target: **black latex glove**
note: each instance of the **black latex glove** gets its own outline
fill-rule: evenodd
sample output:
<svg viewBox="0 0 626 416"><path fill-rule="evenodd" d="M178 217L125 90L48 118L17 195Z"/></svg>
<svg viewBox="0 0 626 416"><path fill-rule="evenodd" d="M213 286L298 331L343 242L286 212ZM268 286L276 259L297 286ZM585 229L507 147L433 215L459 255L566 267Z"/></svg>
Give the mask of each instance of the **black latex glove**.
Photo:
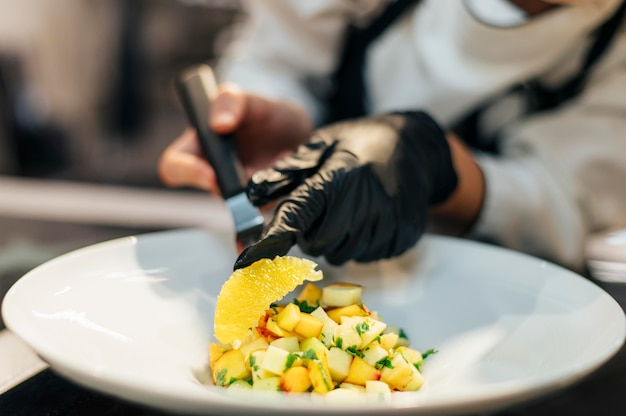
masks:
<svg viewBox="0 0 626 416"><path fill-rule="evenodd" d="M387 114L334 124L316 131L308 143L299 147L295 153L280 161L272 168L257 172L250 180L247 191L251 203L259 206L284 197L259 241L242 252L235 264L235 269L245 267L260 259L286 254L296 242L305 253L315 256L324 256L332 264L338 265L350 260L366 262L399 255L414 245L423 234L426 224L426 212L429 205L444 202L457 186L457 176L453 166L449 147L443 131L431 117L421 111Z"/></svg>

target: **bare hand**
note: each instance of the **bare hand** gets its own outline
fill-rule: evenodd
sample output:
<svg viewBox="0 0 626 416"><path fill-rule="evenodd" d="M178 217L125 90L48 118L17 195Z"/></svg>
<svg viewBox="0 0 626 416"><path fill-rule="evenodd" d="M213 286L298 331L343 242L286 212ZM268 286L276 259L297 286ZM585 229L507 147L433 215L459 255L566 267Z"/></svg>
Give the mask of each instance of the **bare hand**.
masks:
<svg viewBox="0 0 626 416"><path fill-rule="evenodd" d="M222 84L211 109L210 120L212 129L219 134L233 134L240 158L249 177L257 170L268 167L276 160L284 156L306 141L312 130L312 123L307 113L297 105L281 101L272 100L244 92L241 88L233 84ZM214 171L203 156L194 129L188 128L166 148L160 157L158 171L160 178L165 185L172 187L190 186L220 194Z"/></svg>

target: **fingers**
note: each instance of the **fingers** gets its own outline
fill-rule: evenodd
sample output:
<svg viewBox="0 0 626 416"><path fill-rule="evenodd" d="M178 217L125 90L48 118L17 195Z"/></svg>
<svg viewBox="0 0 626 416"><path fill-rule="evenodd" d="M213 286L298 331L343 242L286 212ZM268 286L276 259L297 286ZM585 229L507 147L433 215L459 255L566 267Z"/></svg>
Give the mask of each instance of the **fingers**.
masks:
<svg viewBox="0 0 626 416"><path fill-rule="evenodd" d="M212 105L210 116L210 121L211 127L217 134L226 134L231 133L239 127L245 118L246 112L247 97L244 91L236 85L231 83L224 83L219 86L219 92Z"/></svg>
<svg viewBox="0 0 626 416"><path fill-rule="evenodd" d="M235 263L234 270L246 267L262 258L267 258L271 259L277 256L285 256L287 253L295 243L295 235L288 233L281 233L283 234L269 236L246 248L239 256Z"/></svg>
<svg viewBox="0 0 626 416"><path fill-rule="evenodd" d="M166 186L175 187L190 186L205 190L219 194L219 190L217 186L214 171L201 155L201 151L194 131L189 127L173 142L165 149L160 158L158 166L158 173L161 180Z"/></svg>

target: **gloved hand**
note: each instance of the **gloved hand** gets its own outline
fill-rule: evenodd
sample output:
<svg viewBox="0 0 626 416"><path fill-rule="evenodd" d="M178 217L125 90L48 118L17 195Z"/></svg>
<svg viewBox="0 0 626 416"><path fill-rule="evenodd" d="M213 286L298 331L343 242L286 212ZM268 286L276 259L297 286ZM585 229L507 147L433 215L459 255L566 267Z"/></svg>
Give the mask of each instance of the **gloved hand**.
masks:
<svg viewBox="0 0 626 416"><path fill-rule="evenodd" d="M454 169L448 144L443 132L434 120L424 112L398 112L338 123L317 130L308 143L299 147L295 153L280 161L272 168L259 171L252 176L247 189L249 199L256 205L262 205L284 197L259 241L243 251L235 263L235 269L245 267L259 259L285 255L296 242L305 253L315 256L324 256L332 264L338 265L350 260L366 262L399 255L414 245L425 231L427 206L445 201L457 186L457 176Z"/></svg>

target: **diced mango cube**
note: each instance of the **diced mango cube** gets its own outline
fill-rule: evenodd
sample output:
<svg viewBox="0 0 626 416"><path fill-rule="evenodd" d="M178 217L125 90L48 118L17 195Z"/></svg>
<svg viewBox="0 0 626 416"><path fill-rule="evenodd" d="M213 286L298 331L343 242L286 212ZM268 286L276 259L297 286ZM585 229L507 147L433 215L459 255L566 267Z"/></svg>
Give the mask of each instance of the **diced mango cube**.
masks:
<svg viewBox="0 0 626 416"><path fill-rule="evenodd" d="M313 387L313 391L317 393L327 393L333 389L335 385L330 374L328 367L326 356L322 356L321 359L310 360L308 367L310 380Z"/></svg>
<svg viewBox="0 0 626 416"><path fill-rule="evenodd" d="M293 331L294 328L299 321L301 316L299 307L293 303L289 303L284 307L282 311L278 313L275 319L278 325L283 329L289 331Z"/></svg>
<svg viewBox="0 0 626 416"><path fill-rule="evenodd" d="M352 304L347 306L334 308L327 311L327 315L337 323L340 324L342 316L367 316L367 312L358 304Z"/></svg>
<svg viewBox="0 0 626 416"><path fill-rule="evenodd" d="M299 393L300 392L306 392L311 386L311 381L309 377L309 373L308 369L304 367L299 366L297 367L292 367L287 370L282 374L280 382L280 387L282 391L289 392Z"/></svg>
<svg viewBox="0 0 626 416"><path fill-rule="evenodd" d="M300 319L294 329L294 332L303 336L307 338L314 337L318 337L322 330L324 325L322 321L316 317L310 314L300 312Z"/></svg>
<svg viewBox="0 0 626 416"><path fill-rule="evenodd" d="M360 357L357 356L353 358L347 377L344 380L345 382L359 385L364 386L367 380L379 380L381 377L381 372L374 367L368 364Z"/></svg>
<svg viewBox="0 0 626 416"><path fill-rule="evenodd" d="M236 380L249 378L251 373L245 363L244 357L240 350L230 350L223 353L215 362L212 369L212 374L213 382L219 386L227 386Z"/></svg>
<svg viewBox="0 0 626 416"><path fill-rule="evenodd" d="M322 293L322 289L313 283L308 282L302 289L296 299L300 302L307 302L307 305L312 306L319 304Z"/></svg>

